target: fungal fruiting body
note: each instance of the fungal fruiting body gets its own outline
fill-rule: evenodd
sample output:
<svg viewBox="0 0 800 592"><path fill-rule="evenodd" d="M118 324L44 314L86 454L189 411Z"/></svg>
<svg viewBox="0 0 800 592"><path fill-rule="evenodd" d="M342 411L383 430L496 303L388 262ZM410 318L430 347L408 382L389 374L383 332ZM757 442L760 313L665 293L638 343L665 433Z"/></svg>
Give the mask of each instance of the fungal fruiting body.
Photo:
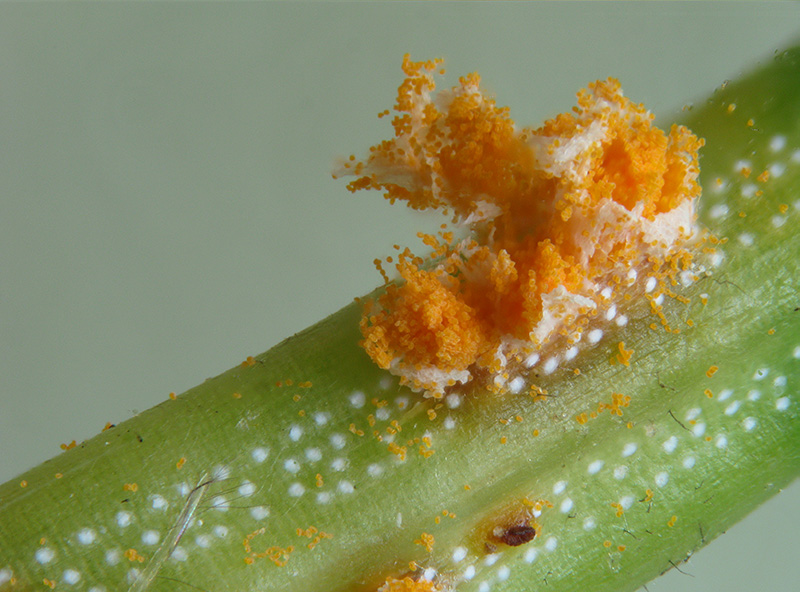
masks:
<svg viewBox="0 0 800 592"><path fill-rule="evenodd" d="M440 62L412 63L407 55L402 66L407 77L399 89L393 123L395 138L372 147L366 161L351 159L338 173L358 175L348 189L380 189L390 201L402 200L415 209L439 209L450 215L458 230L421 238L434 252L424 259L403 250L396 265L401 282L389 284L377 301L368 301L362 321L363 347L377 365L394 373L413 389L440 398L447 387L476 379L492 391L505 391L510 380L556 344L565 350L581 340L607 310L623 306L625 294L643 290L647 278L672 279L692 269L691 244L700 242L694 206L699 195L697 151L704 143L683 126L673 126L667 134L652 124L653 114L624 96L616 79L595 82L579 93L576 107L536 128L516 128L507 111L481 92L477 74L461 78L453 89L434 95L434 73Z"/></svg>

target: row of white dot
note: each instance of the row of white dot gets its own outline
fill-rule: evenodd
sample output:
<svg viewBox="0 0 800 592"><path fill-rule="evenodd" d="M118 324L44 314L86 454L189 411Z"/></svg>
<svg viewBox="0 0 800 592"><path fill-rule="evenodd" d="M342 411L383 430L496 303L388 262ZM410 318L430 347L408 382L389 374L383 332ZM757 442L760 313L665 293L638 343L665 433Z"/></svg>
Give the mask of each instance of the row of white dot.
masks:
<svg viewBox="0 0 800 592"><path fill-rule="evenodd" d="M662 445L665 452L672 453L676 449L678 441L676 436L670 436ZM669 480L669 474L664 471L655 474L654 481L659 488L666 486ZM528 563L533 563L538 556L539 550L535 547L530 547L524 554L523 559ZM560 505L560 512L569 513L573 508L574 504L571 498L565 498ZM623 448L622 456L627 457L635 453L638 447L635 443L629 442ZM453 554L453 561L458 562L466 557L467 551L464 547L457 547ZM599 460L590 463L587 470L591 474L596 474L603 467L603 462ZM626 510L632 506L635 500L632 496L623 496L619 502L621 507ZM559 480L553 487L553 494L559 495L565 492L567 483ZM594 517L586 517L583 523L584 530L591 530L597 525ZM756 419L749 417L742 422L747 431L751 431L756 425ZM693 456L687 456L682 463L685 468L690 469L694 467L696 461ZM508 579L510 572L506 565L498 571L498 580ZM788 404L788 397L781 397L776 403L776 407L780 410L785 409ZM686 416L688 420L695 419L699 414L699 409L690 409ZM722 435L717 438L717 447L724 448L727 443L727 438ZM465 573L465 579L471 579L475 574L474 566L470 566ZM627 471L627 467L616 467L626 469L622 471L614 470L615 477L619 479L623 478ZM761 368L753 378L759 380L765 377L768 372ZM773 383L777 386L783 386L786 382L785 377L777 377ZM479 592L487 591L491 588L488 582L482 582L479 588ZM794 349L794 357L800 358L800 347ZM554 550L556 541L551 537L548 541ZM758 400L757 396L750 400ZM786 403L781 402L786 399ZM700 434L704 433L704 428ZM725 413L731 415L734 413Z"/></svg>
<svg viewBox="0 0 800 592"><path fill-rule="evenodd" d="M654 475L654 484L661 489L669 483L669 475L665 470ZM662 445L665 452L672 453L676 449L678 441L676 436L670 436ZM623 458L629 457L637 451L638 447L636 443L630 442L623 446L622 454ZM588 464L587 470L588 474L596 474L601 470L604 464L602 460L596 460ZM562 513L568 513L575 507L572 499L568 497L561 501L559 508ZM532 547L525 552L524 560L529 563L533 563L538 555L538 548ZM468 551L462 547L457 547L453 554L453 562L459 562L465 558ZM626 510L633 506L635 499L631 496L623 496L619 501L621 507ZM566 491L567 482L562 480L556 483L553 488L553 494L560 495ZM584 530L591 530L597 525L594 517L586 517L583 523ZM615 478L622 479L627 473L627 466L618 466L614 472ZM696 462L694 456L687 456L683 462L684 468L689 469L693 468ZM688 420L695 419L699 414L699 409L690 409L686 416ZM717 438L717 446L721 448L728 443L724 435ZM474 566L469 567L465 575L469 575L469 579L474 576ZM481 583L481 588L488 586L488 582ZM704 429L699 430L701 436ZM755 421L752 417L747 419Z"/></svg>
<svg viewBox="0 0 800 592"><path fill-rule="evenodd" d="M561 362L561 357L557 354L546 359L542 365L542 373L546 375L552 374L558 367ZM587 341L592 345L596 344L603 338L603 331L600 329L592 329L587 334ZM524 362L525 368L530 369L537 365L541 358L537 352L528 356ZM519 393L524 385L524 379L517 377L510 382L510 389L513 394ZM564 361L570 361L574 359L579 352L578 346L571 346L564 354ZM620 315L617 320L617 325L624 326L627 322L627 317ZM615 315L615 308L613 307L608 310L613 310Z"/></svg>
<svg viewBox="0 0 800 592"><path fill-rule="evenodd" d="M463 547L456 547L453 552L452 557L453 562L458 563L462 562L467 556L467 549ZM471 564L464 569L461 576L464 581L469 581L473 579L477 573L475 564ZM539 552L539 548L535 547L529 547L524 555L524 560L530 564L534 562L538 556ZM506 581L510 576L510 568L506 565L502 565L497 570L496 577L498 581ZM551 536L544 542L543 547L546 551L551 552L555 551L558 545L556 537ZM496 553L485 556L484 565L491 566L497 562L502 554ZM484 581L479 584L479 592L488 592L491 586L489 581Z"/></svg>
<svg viewBox="0 0 800 592"><path fill-rule="evenodd" d="M90 545L97 540L97 533L90 528L83 528L75 535L81 545ZM55 557L54 551L46 546L35 551L35 560L42 565L50 563ZM149 546L157 545L161 537L159 532L154 530L145 530L141 536L142 544ZM116 523L123 529L133 522L133 516L130 512L122 511L116 514ZM151 504L154 509L165 510L169 507L169 502L162 495L152 495ZM64 572L63 581L70 585L78 583L81 579L80 572L69 569ZM252 451L252 458L260 464L269 457L269 448L259 447ZM251 515L258 520L269 516L269 509L263 506L251 508ZM294 425L289 428L289 439L296 442L301 439L303 432L301 426ZM241 496L249 496L256 492L255 485L247 481L238 489ZM364 405L364 393L356 392L351 395L350 399L353 406L358 408ZM341 449L345 444L345 438L340 434L334 434L330 440L334 448ZM353 493L354 487L347 481L340 481L337 488L342 493ZM227 503L224 497L216 496L213 507L220 510L227 510ZM314 415L315 422L321 426L328 422L328 414L320 412ZM208 547L210 539L205 535L198 535L195 542L201 547ZM344 470L347 462L343 459L336 459L332 464L333 470ZM110 565L118 562L117 553L108 551L106 558ZM388 419L389 415L387 408L379 408L376 413L379 419ZM301 484L292 484L288 493L302 495ZM309 449L306 453L310 461L321 455L317 449ZM382 468L376 465L370 467L368 472L373 475L381 474ZM217 475L221 480L228 477L224 467L219 467L216 473L225 473ZM0 571L0 584L7 574L10 580L10 570ZM174 556L179 559L186 552L182 549L176 549ZM323 493L317 496L320 501L330 499ZM286 469L291 470L290 460L286 462ZM404 401L399 401L398 406L404 406ZM218 525L217 529L226 528Z"/></svg>
<svg viewBox="0 0 800 592"><path fill-rule="evenodd" d="M678 438L673 435L663 442L662 447L669 455L677 449ZM668 484L669 474L663 470L655 475L654 482L660 489ZM633 455L638 449L637 443L629 442L624 445L621 454L623 458ZM468 549L458 546L453 553L452 560L457 563L466 558ZM527 550L523 557L527 563L533 563L538 556L538 548L532 547ZM600 459L590 463L587 468L588 474L595 474L601 470L604 463ZM560 512L567 513L573 509L574 504L570 497L560 503ZM553 493L558 496L566 491L567 481L558 481L553 488ZM746 431L752 431L757 423L754 417L746 417L742 424ZM633 496L623 496L619 503L623 509L629 509L635 501ZM627 466L618 466L613 473L616 479L623 479L627 472ZM584 530L592 530L596 525L594 517L586 517L583 523ZM699 408L691 408L686 415L687 421L695 420L701 412ZM754 380L762 380L770 372L765 367L755 371ZM684 468L690 469L695 466L696 458L688 455L683 461ZM780 411L788 407L788 397L781 397L775 404ZM507 579L510 572L507 566L503 566L498 572L498 580ZM701 437L705 432L705 423L696 424L693 434ZM471 564L464 573L464 579L473 579L476 569ZM724 448L727 444L727 438L721 434L716 441L717 448ZM785 386L787 377L779 376L773 382L774 386L779 387ZM748 394L748 399L752 401L760 399L760 392L752 389ZM732 394L733 390L727 389L720 393L719 400L725 400ZM489 582L482 582L478 592L488 591L490 587ZM738 403L735 408L729 406L726 410L726 415L733 415L738 409ZM793 350L793 357L800 358L800 345ZM555 539L553 539L553 548L555 548Z"/></svg>
<svg viewBox="0 0 800 592"><path fill-rule="evenodd" d="M616 305L612 304L607 310L604 316L609 321L613 320L616 316L616 324L621 327L627 325L628 319L626 315L617 315ZM555 355L548 358L542 365L542 373L546 375L552 374L559 366L561 359L560 355ZM509 391L513 394L517 394L522 391L525 385L525 379L521 377L515 377L509 383ZM602 329L593 329L586 333L587 342L591 345L596 345L602 338L604 333ZM533 353L526 358L523 363L526 369L531 369L539 363L541 354ZM575 345L568 349L564 354L564 361L571 361L577 356L580 351L579 346ZM602 291L605 298L610 298L610 288L607 288ZM632 280L637 276L635 270L630 270L629 275ZM649 278L653 282L652 287L647 291L651 291L655 286L655 278Z"/></svg>
<svg viewBox="0 0 800 592"><path fill-rule="evenodd" d="M85 546L94 542L96 534L92 529L84 528L77 533L77 540ZM44 547L36 551L36 560L42 564L50 563L55 554L48 548ZM153 530L147 530L142 535L142 542L146 545L156 545L160 539L160 534ZM63 578L66 583L77 583L80 579L80 574L74 570L67 570ZM255 491L255 487L249 480L239 488L240 495L251 496ZM677 438L673 435L663 443L664 450L669 453L673 452L677 445ZM123 527L131 523L131 515L127 512L120 512L117 516L117 523ZM666 485L669 477L665 471L655 475L655 484L661 488ZM588 469L589 474L595 474L603 468L603 461L597 460L589 464ZM623 447L622 456L627 457L636 452L637 444L630 442ZM168 505L162 496L153 496L153 508L164 509ZM337 488L342 493L353 493L354 487L347 481L341 481ZM567 513L573 508L573 501L568 498L562 501L560 508L562 512ZM781 397L776 403L776 407L780 410L788 409L789 397ZM726 408L725 414L731 416L738 410L740 402L735 401ZM256 512L254 517L263 518L269 515L269 509L262 507L252 509ZM748 432L755 428L755 418L749 417L744 420L743 425ZM566 482L560 481L553 487L553 492L558 495L566 489ZM759 369L754 375L754 380L761 380L769 373L768 369ZM687 413L687 420L694 420L699 414L699 409L694 408ZM330 500L328 492L321 492L318 496L318 501L325 503ZM688 457L684 461L684 467L689 468L694 467L694 457ZM629 495L620 500L621 506L630 505L634 502ZM777 377L774 382L775 386L783 386L787 383L785 377ZM724 435L717 438L717 447L723 447L728 443ZM748 399L757 400L760 396L759 391L751 390ZM373 474L380 474L380 465L371 465L369 471ZM720 400L726 400L733 391L727 390L720 393ZM196 540L199 546L207 546L203 535L199 535ZM584 522L584 527L593 526L595 521L588 517ZM615 471L615 477L622 478L627 471ZM793 353L794 358L800 357L800 347L796 347ZM299 484L292 484L297 495L302 495L304 489L298 492L296 488ZM704 433L704 428L698 434Z"/></svg>

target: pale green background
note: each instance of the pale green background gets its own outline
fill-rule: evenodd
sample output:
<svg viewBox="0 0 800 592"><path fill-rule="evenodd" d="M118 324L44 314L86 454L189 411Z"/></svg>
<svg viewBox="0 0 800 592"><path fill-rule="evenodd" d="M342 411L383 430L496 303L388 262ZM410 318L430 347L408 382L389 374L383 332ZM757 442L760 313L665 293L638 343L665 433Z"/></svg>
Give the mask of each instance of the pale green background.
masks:
<svg viewBox="0 0 800 592"><path fill-rule="evenodd" d="M0 482L59 452L59 443L92 437L108 421L118 422L237 363L332 312L379 283L371 260L389 254L393 243L416 245L413 234L420 220L375 196L351 195L329 177L335 156L363 151L389 131L374 115L392 103L404 51L416 58L446 57L450 78L476 69L519 123L532 124L572 105L574 92L591 80L613 75L621 79L627 94L665 116L740 72L746 64L768 57L800 31L800 7L796 4L355 4L76 4L0 4L0 416ZM649 586L650 591L791 590L800 582L800 488L796 485L683 567L693 578L674 573Z"/></svg>

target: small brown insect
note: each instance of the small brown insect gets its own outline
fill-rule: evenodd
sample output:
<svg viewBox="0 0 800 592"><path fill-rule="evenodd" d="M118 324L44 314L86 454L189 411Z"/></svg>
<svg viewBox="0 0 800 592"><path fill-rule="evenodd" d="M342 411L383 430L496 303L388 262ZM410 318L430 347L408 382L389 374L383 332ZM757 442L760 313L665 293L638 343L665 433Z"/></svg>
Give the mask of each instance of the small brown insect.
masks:
<svg viewBox="0 0 800 592"><path fill-rule="evenodd" d="M499 537L502 542L513 547L519 546L529 542L535 537L536 533L535 529L531 525L526 524L512 526L504 530Z"/></svg>

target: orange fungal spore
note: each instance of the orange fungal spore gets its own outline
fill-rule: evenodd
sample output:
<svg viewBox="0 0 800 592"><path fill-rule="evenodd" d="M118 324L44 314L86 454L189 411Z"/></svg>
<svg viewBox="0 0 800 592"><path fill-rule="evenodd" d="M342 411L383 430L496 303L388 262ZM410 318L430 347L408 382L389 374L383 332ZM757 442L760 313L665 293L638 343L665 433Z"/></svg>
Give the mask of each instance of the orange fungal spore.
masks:
<svg viewBox="0 0 800 592"><path fill-rule="evenodd" d="M576 107L536 128L517 128L506 109L481 92L478 74L463 76L451 90L435 94L434 76L441 61L412 62L407 54L403 60L404 81L399 88L393 121L394 137L371 148L367 160L347 160L336 174L355 176L348 190L377 189L391 202L401 200L414 209L437 209L452 217L457 230L419 236L433 252L425 259L404 250L386 263L394 263L400 281L391 282L380 261L375 262L387 285L378 299L365 302L361 326L364 349L377 365L392 372L413 389L439 399L447 388L477 379L493 392L505 392L511 379L525 371L542 348L575 345L604 312L628 301L631 292L643 293L647 279L674 286L680 274L692 268L692 254L686 249L700 235L695 222L695 200L699 196L697 151L704 143L683 126L673 126L667 133L652 125L653 114L624 96L616 79L595 82L578 93ZM628 365L632 351L621 348L616 361Z"/></svg>
<svg viewBox="0 0 800 592"><path fill-rule="evenodd" d="M422 546L429 552L432 552L435 540L433 535L423 532L420 537L421 538L414 540L415 544Z"/></svg>

